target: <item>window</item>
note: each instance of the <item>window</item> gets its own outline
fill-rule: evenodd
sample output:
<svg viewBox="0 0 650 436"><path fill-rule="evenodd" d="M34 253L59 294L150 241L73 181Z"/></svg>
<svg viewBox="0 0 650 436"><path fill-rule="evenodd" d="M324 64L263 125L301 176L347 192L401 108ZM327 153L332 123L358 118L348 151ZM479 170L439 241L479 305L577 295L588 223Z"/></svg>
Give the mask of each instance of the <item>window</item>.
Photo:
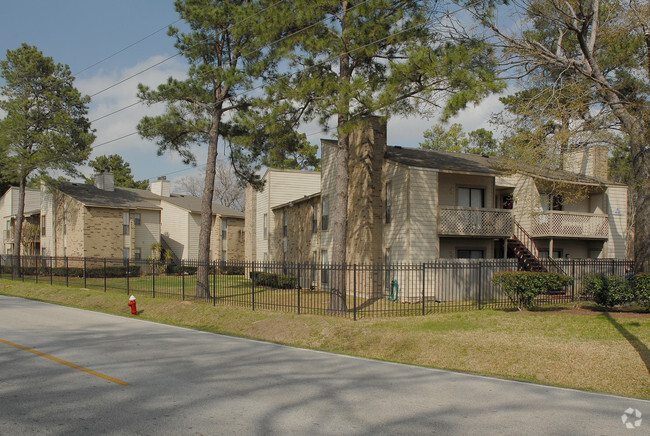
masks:
<svg viewBox="0 0 650 436"><path fill-rule="evenodd" d="M45 257L47 252L46 249L47 248L42 248L41 255L43 257Z"/></svg>
<svg viewBox="0 0 650 436"><path fill-rule="evenodd" d="M390 182L389 182L387 183L386 184L386 214L385 219L386 224L390 223L391 221L391 214L392 192L392 187Z"/></svg>
<svg viewBox="0 0 650 436"><path fill-rule="evenodd" d="M134 225L140 225L141 223L141 214L139 213L134 213L133 215Z"/></svg>
<svg viewBox="0 0 650 436"><path fill-rule="evenodd" d="M129 235L130 233L130 214L128 211L124 212L123 213L123 235Z"/></svg>
<svg viewBox="0 0 650 436"><path fill-rule="evenodd" d="M315 200L312 205L313 214L312 215L312 231L313 233L317 233L318 229L318 204Z"/></svg>
<svg viewBox="0 0 650 436"><path fill-rule="evenodd" d="M561 195L545 194L541 195L541 204L542 210L546 211L550 210L557 211L563 211L563 198Z"/></svg>
<svg viewBox="0 0 650 436"><path fill-rule="evenodd" d="M139 248L134 248L134 259L136 260L140 260L141 258L141 249Z"/></svg>
<svg viewBox="0 0 650 436"><path fill-rule="evenodd" d="M322 230L328 230L329 203L328 198L327 196L326 196L322 198L322 209L321 224Z"/></svg>
<svg viewBox="0 0 650 436"><path fill-rule="evenodd" d="M327 250L322 250L321 253L321 281L324 285L325 284L329 283L329 277L327 263L328 265L328 255Z"/></svg>
<svg viewBox="0 0 650 436"><path fill-rule="evenodd" d="M459 249L457 252L457 258L478 259L483 258L484 256L484 251L481 249Z"/></svg>
<svg viewBox="0 0 650 436"><path fill-rule="evenodd" d="M227 219L223 219L222 217L222 225L221 236L222 240L226 240L227 238Z"/></svg>
<svg viewBox="0 0 650 436"><path fill-rule="evenodd" d="M283 211L283 236L285 237L287 236L288 226L288 212L285 208Z"/></svg>
<svg viewBox="0 0 650 436"><path fill-rule="evenodd" d="M316 267L318 263L318 255L317 251L313 251L312 260L312 281L316 282L317 280L317 276L318 272Z"/></svg>
<svg viewBox="0 0 650 436"><path fill-rule="evenodd" d="M542 258L548 258L549 256L549 250L547 249L540 249L539 252L539 257ZM562 258L563 256L563 250L559 249L561 250L553 250L553 258Z"/></svg>
<svg viewBox="0 0 650 436"><path fill-rule="evenodd" d="M268 214L264 214L263 217L263 237L264 239L268 239Z"/></svg>
<svg viewBox="0 0 650 436"><path fill-rule="evenodd" d="M125 259L129 259L130 257L130 249L128 248L124 248L123 251L123 258Z"/></svg>
<svg viewBox="0 0 650 436"><path fill-rule="evenodd" d="M42 215L41 218L41 236L46 236L46 215Z"/></svg>
<svg viewBox="0 0 650 436"><path fill-rule="evenodd" d="M458 188L458 206L465 207L480 208L484 208L484 189L480 188Z"/></svg>
<svg viewBox="0 0 650 436"><path fill-rule="evenodd" d="M221 261L226 262L227 260L227 251L225 250L223 250L221 254Z"/></svg>

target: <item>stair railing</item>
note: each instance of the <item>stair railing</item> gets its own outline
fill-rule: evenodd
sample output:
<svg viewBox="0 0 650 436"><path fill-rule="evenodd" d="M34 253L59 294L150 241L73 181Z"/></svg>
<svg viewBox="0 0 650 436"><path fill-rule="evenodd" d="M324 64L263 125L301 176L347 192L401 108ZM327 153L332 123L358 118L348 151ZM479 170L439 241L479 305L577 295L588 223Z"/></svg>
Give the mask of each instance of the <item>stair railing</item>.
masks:
<svg viewBox="0 0 650 436"><path fill-rule="evenodd" d="M517 239L525 245L527 249L531 252L538 262L540 261L539 254L536 244L532 238L520 224L517 220L513 220L515 225L515 232L514 234ZM543 263L545 263L549 266L553 267L556 272L562 274L566 274L562 268L559 265L553 258L549 256L548 258L545 258Z"/></svg>

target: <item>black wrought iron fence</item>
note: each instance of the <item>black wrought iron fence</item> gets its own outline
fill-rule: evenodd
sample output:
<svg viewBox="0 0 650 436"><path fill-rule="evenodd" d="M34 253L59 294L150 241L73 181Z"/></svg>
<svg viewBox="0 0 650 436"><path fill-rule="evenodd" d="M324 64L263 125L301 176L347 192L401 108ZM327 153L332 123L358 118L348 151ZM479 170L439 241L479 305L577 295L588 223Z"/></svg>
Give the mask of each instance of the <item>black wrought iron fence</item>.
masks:
<svg viewBox="0 0 650 436"><path fill-rule="evenodd" d="M361 265L308 264L261 262L215 262L200 265L198 261L165 262L147 259L141 260L63 257L21 257L14 266L14 256L2 255L0 259L0 277L129 294L182 299L200 299L216 304L229 304L248 308L314 314L329 314L356 318L365 317L421 315L436 312L513 307L500 287L491 283L494 272L518 270L516 259L441 259L419 264ZM582 279L586 274L599 273L623 276L632 263L624 260L558 259L553 262L574 279L573 286L538 297L538 304L556 304L579 299L583 294ZM202 267L208 270L208 282L202 287L197 286L197 274Z"/></svg>

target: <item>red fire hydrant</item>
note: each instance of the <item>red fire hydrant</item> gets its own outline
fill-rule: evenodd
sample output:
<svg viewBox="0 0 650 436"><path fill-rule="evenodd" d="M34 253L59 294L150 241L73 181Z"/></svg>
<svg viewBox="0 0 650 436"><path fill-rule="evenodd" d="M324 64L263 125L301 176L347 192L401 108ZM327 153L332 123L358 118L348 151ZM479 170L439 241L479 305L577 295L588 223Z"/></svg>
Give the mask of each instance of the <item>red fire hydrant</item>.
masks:
<svg viewBox="0 0 650 436"><path fill-rule="evenodd" d="M131 295L129 299L128 307L129 305L131 308L131 314L136 315L137 315L136 301L136 297L132 295Z"/></svg>

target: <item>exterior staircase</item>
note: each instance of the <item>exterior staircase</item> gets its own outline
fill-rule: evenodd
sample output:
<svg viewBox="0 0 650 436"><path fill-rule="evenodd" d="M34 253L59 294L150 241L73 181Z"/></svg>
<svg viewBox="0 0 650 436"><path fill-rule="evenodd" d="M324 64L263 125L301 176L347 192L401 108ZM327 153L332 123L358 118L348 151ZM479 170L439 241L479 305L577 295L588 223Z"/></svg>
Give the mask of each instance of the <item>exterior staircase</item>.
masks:
<svg viewBox="0 0 650 436"><path fill-rule="evenodd" d="M561 274L565 273L559 265L550 258L542 262L539 257L539 252L533 239L520 224L517 220L514 220L514 234L508 240L508 248L514 255L518 259L520 268L525 271L546 272L550 270Z"/></svg>

